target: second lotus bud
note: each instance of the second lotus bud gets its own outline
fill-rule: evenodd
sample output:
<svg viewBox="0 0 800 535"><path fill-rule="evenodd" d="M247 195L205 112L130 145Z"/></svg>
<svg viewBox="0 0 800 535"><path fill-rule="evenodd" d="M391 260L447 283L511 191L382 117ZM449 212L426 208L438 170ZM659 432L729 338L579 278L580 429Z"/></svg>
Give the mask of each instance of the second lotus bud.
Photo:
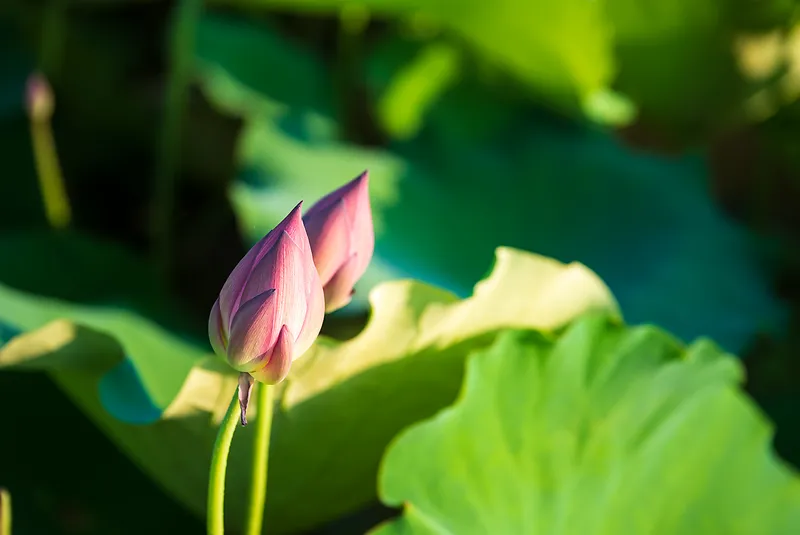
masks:
<svg viewBox="0 0 800 535"><path fill-rule="evenodd" d="M303 219L307 230L315 264L324 290L326 311L330 312L343 307L350 302L354 285L367 269L374 251L374 230L368 190L368 175L366 171L357 178L319 200L306 214Z"/></svg>

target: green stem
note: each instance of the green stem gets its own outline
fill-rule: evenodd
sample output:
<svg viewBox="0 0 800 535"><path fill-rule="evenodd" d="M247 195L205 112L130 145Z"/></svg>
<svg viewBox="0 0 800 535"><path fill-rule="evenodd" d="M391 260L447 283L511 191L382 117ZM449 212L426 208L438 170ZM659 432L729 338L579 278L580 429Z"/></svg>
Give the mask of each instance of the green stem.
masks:
<svg viewBox="0 0 800 535"><path fill-rule="evenodd" d="M58 229L65 228L70 224L71 212L69 201L65 188L49 117L43 119L31 118L31 130L34 158L46 216L51 226Z"/></svg>
<svg viewBox="0 0 800 535"><path fill-rule="evenodd" d="M11 495L4 489L0 489L0 535L11 535L11 524L12 520L11 501Z"/></svg>
<svg viewBox="0 0 800 535"><path fill-rule="evenodd" d="M153 238L155 245L155 252L164 277L168 277L171 271L172 224L175 184L179 166L179 156L181 148L181 129L188 100L188 94L194 63L195 40L198 23L203 10L203 0L181 0L175 12L170 38L169 55L170 75L167 83L162 125L154 187L155 213L153 229Z"/></svg>
<svg viewBox="0 0 800 535"><path fill-rule="evenodd" d="M252 479L245 535L261 535L262 531L268 476L268 464L273 408L273 387L266 384L259 384L256 393L257 414L255 426L255 442L253 456Z"/></svg>
<svg viewBox="0 0 800 535"><path fill-rule="evenodd" d="M224 495L225 479L228 456L232 440L240 414L238 387L231 400L224 418L220 424L212 455L209 477L207 511L207 535L224 535Z"/></svg>
<svg viewBox="0 0 800 535"><path fill-rule="evenodd" d="M33 93L28 95L31 112L31 130L34 158L46 217L53 228L60 229L69 226L71 218L71 210L57 153L51 124L54 102L50 83L59 81L67 24L67 6L65 0L49 0L45 3L41 19L38 58L39 69L44 75Z"/></svg>
<svg viewBox="0 0 800 535"><path fill-rule="evenodd" d="M67 4L65 0L49 0L45 5L42 20L40 39L39 62L39 68L47 75L49 79L57 85L60 79L62 60L67 24Z"/></svg>

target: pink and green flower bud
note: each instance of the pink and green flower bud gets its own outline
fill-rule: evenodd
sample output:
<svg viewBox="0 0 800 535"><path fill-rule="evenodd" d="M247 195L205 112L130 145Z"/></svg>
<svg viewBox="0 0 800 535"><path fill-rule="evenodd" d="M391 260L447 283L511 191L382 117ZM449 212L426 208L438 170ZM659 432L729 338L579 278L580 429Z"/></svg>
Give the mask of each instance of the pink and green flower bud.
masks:
<svg viewBox="0 0 800 535"><path fill-rule="evenodd" d="M216 353L226 358L233 368L267 384L279 383L288 375L292 362L308 350L318 335L324 318L324 296L322 286L314 264L308 237L300 215L301 202L285 219L251 249L234 269L222 289L209 317L209 338Z"/></svg>
<svg viewBox="0 0 800 535"><path fill-rule="evenodd" d="M350 302L355 284L365 272L371 260L374 250L374 229L368 189L368 172L366 171L357 178L319 200L305 215L303 219L307 230L315 264L324 290L326 311L330 312L341 308Z"/></svg>

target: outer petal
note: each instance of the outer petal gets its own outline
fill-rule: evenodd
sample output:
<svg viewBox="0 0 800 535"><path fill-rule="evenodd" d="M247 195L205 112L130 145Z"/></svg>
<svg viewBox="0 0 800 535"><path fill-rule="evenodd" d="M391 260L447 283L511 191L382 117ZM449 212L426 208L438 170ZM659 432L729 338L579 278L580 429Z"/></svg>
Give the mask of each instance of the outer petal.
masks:
<svg viewBox="0 0 800 535"><path fill-rule="evenodd" d="M275 384L281 382L289 373L293 359L293 335L285 325L281 327L274 349L265 366L253 371L252 376L260 382L267 384Z"/></svg>
<svg viewBox="0 0 800 535"><path fill-rule="evenodd" d="M262 361L270 355L277 338L281 324L275 321L279 313L277 293L273 288L248 301L241 306L233 319L227 354L228 360L232 367L241 372L250 372L263 365Z"/></svg>
<svg viewBox="0 0 800 535"><path fill-rule="evenodd" d="M350 242L352 223L343 199L340 199L322 209L314 209L316 205L306 215L304 219L315 264L323 286L333 276L341 264L349 255L351 247Z"/></svg>
<svg viewBox="0 0 800 535"><path fill-rule="evenodd" d="M324 210L337 202L341 199L351 197L358 194L358 189L366 189L368 181L368 170L364 170L359 176L318 200L313 207L307 213L312 213L315 209Z"/></svg>
<svg viewBox="0 0 800 535"><path fill-rule="evenodd" d="M297 240L301 239L301 235L305 235L302 224L301 213L302 201L271 231L261 240L253 246L232 271L225 283L220 293L220 310L223 323L230 333L233 318L242 302L249 300L243 297L244 289L251 277L253 271L260 263L264 256L268 254L274 247L284 233ZM267 287L255 293L251 297L268 289Z"/></svg>
<svg viewBox="0 0 800 535"><path fill-rule="evenodd" d="M360 273L361 263L358 254L353 254L341 267L324 287L325 304L326 312L331 312L347 305L351 300L353 292L353 286L362 273Z"/></svg>
<svg viewBox="0 0 800 535"><path fill-rule="evenodd" d="M306 296L306 275L308 268L307 263L312 268L310 253L301 249L286 231L284 232L273 247L260 261L253 271L242 293L242 300L246 301L269 289L275 289L275 337L281 325L287 325L292 332L299 332L303 324L307 309Z"/></svg>
<svg viewBox="0 0 800 535"><path fill-rule="evenodd" d="M215 353L220 356L225 357L226 355L227 339L227 330L224 325L221 317L219 299L217 299L212 307L209 318L208 327L209 340Z"/></svg>
<svg viewBox="0 0 800 535"><path fill-rule="evenodd" d="M351 215L352 224L351 251L358 254L357 267L354 268L356 274L353 282L357 281L365 272L373 256L375 243L374 226L368 188L368 178L365 172L358 180L356 189L353 196L354 200L351 204L353 208Z"/></svg>
<svg viewBox="0 0 800 535"><path fill-rule="evenodd" d="M295 359L301 357L309 348L318 336L321 329L325 313L325 303L323 289L319 277L312 263L307 276L306 284L307 292L307 309L303 326L299 332L298 337L295 343Z"/></svg>

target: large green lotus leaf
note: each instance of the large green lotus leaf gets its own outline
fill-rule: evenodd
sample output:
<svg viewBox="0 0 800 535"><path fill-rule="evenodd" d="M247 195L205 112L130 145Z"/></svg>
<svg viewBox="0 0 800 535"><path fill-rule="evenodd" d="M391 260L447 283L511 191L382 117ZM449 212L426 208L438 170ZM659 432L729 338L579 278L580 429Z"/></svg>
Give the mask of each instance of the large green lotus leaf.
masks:
<svg viewBox="0 0 800 535"><path fill-rule="evenodd" d="M12 365L17 361L21 367L44 368L51 366L81 369L87 367L101 371L116 365L118 374L132 374L145 394L138 392L142 405L133 420L148 421L157 418L179 390L188 371L206 352L169 334L165 329L142 318L143 314L167 326L185 331L186 323L181 320L182 309L165 300L166 291L154 272L142 259L116 244L67 231L61 232L32 230L0 233L0 276L3 304L0 311L0 345L17 334L49 325L47 329L37 332L29 343L14 342L3 348L3 365ZM132 393L111 388L113 381L103 388L103 395L109 404ZM42 355L52 353L50 359L41 360ZM57 379L70 381L68 375ZM84 395L77 387L72 390Z"/></svg>
<svg viewBox="0 0 800 535"><path fill-rule="evenodd" d="M734 43L735 33L727 17L728 3L717 0L663 0L652 2L645 6L635 0L607 0L606 8L615 30L616 53L621 67L615 84L639 106L643 117L651 123L680 129L684 136L701 126L705 128L713 127L721 120L728 120L742 103L749 90L739 71L734 58Z"/></svg>
<svg viewBox="0 0 800 535"><path fill-rule="evenodd" d="M425 115L435 104L439 98L459 76L462 59L458 49L453 45L445 43L434 43L426 46L420 53L391 76L391 80L376 106L377 116L386 132L396 139L406 139L411 138L418 133L424 123Z"/></svg>
<svg viewBox="0 0 800 535"><path fill-rule="evenodd" d="M464 357L470 350L488 345L498 331L509 327L530 328L552 333L588 310L616 311L616 304L602 281L580 264L567 265L532 254L501 248L491 275L475 287L474 296L463 300L444 290L409 280L379 284L370 295L373 313L363 333L342 344L322 337L304 358L297 361L286 383L279 389L272 444L267 516L272 533L286 533L306 528L360 508L375 499L375 477L385 446L402 428L430 416L453 401L461 381ZM157 482L198 514L204 514L207 470L216 430L237 380L222 362L210 356L199 362L197 352L139 317L109 310L74 307L4 289L0 293L0 321L27 330L45 326L14 338L0 349L0 367L47 370L74 400ZM244 519L252 432L248 427L237 432L230 458L226 506L232 527ZM165 405L162 397L175 389L157 380L184 381L171 403ZM152 420L153 409L163 409L157 422ZM71 318L44 324L54 317Z"/></svg>
<svg viewBox="0 0 800 535"><path fill-rule="evenodd" d="M555 342L527 331L506 332L488 349L470 355L463 389L455 405L399 434L387 450L380 472L379 493L387 505L405 505L405 515L373 531L379 535L505 533L586 535L615 534L776 534L787 535L800 532L800 478L771 452L771 426L738 386L743 374L740 364L709 341L701 340L686 348L661 330L649 326L629 328L599 315L588 315L572 324Z"/></svg>
<svg viewBox="0 0 800 535"><path fill-rule="evenodd" d="M93 370L99 374L122 362L133 366L150 401L159 409L167 407L181 388L185 377L196 362L205 356L205 352L175 337L168 332L133 312L107 307L93 307L68 303L20 292L0 285L0 320L7 328L33 332L10 340L0 351L0 367L12 366L31 369L63 368L67 370Z"/></svg>
<svg viewBox="0 0 800 535"><path fill-rule="evenodd" d="M0 282L14 289L78 303L112 306L133 310L168 328L196 336L200 334L205 338L205 328L198 330L186 316L184 309L168 298L168 290L154 268L141 256L116 243L71 231L33 230L0 231Z"/></svg>
<svg viewBox="0 0 800 535"><path fill-rule="evenodd" d="M299 105L333 112L333 104L328 82L329 76L321 61L299 46L291 46L266 23L254 24L247 19L209 15L205 15L199 21L195 54L206 62L220 63L226 66L233 75L258 92L271 95L275 99L292 102ZM264 69L252 68L257 65Z"/></svg>
<svg viewBox="0 0 800 535"><path fill-rule="evenodd" d="M615 68L613 53L613 30L605 16L603 3L583 0L563 0L559 2L510 0L488 3L477 0L457 3L444 0L422 1L416 0L364 0L358 6L380 16L423 18L458 34L490 61L503 67L531 86L534 94L547 98L552 104L568 111L583 109L593 118L612 121L616 119L611 106L599 107L597 103L620 100L606 88L611 83ZM351 4L344 0L217 0L217 4L234 4L288 9L302 11L335 12Z"/></svg>
<svg viewBox="0 0 800 535"><path fill-rule="evenodd" d="M635 0L605 0L606 12L614 27L615 54L620 67L615 87L636 103L645 122L683 141L698 134L707 137L709 133L746 119L762 119L777 106L765 92L755 96L756 91L763 88L775 89L777 62L770 68L770 61L777 61L777 57L766 52L744 61L740 56L746 43L754 35L763 36L772 30L776 38L793 18L795 1L769 0L754 3L747 0L656 0L645 5Z"/></svg>

